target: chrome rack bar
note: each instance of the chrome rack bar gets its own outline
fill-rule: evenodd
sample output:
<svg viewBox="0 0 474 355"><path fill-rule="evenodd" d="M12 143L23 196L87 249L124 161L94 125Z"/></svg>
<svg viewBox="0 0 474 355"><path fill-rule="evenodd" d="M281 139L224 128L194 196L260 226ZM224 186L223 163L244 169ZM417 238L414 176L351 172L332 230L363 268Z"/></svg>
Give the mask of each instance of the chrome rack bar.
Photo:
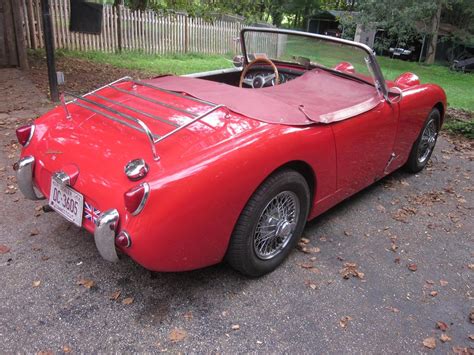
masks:
<svg viewBox="0 0 474 355"><path fill-rule="evenodd" d="M169 125L175 126L176 127L180 127L177 123L170 121L158 116L142 111L124 104L120 102L118 102L104 96L94 93L91 94L91 95L100 99L111 103L118 106L122 107L126 109L137 113L153 119L158 120Z"/></svg>
<svg viewBox="0 0 474 355"><path fill-rule="evenodd" d="M129 115L120 112L114 109L101 104L83 97L70 93L66 93L76 99L72 102L81 107L113 120L114 121L125 125L129 127L137 130L147 135L151 148L153 155L153 159L156 161L160 159L156 151L155 142L156 139L155 136L146 124L142 121ZM141 128L132 125L125 121L123 121L107 114L98 110L96 110L89 106L78 103L77 100L81 100L115 114L126 119L130 120L135 123L139 125Z"/></svg>
<svg viewBox="0 0 474 355"><path fill-rule="evenodd" d="M196 117L197 115L193 113L188 111L163 102L158 100L143 96L131 91L116 87L117 86L108 85L108 87L112 88L120 92L131 95L140 99L156 104L169 108L173 110L181 112L188 115Z"/></svg>
<svg viewBox="0 0 474 355"><path fill-rule="evenodd" d="M225 105L221 104L216 106L215 106L209 110L193 119L185 124L180 126L172 131L162 136L154 141L155 144L160 142L172 135L185 128L202 119L211 113L221 108L226 107Z"/></svg>
<svg viewBox="0 0 474 355"><path fill-rule="evenodd" d="M132 79L131 81L135 84L143 86L157 90L178 97L204 104L214 107L217 106L216 104L208 101L189 96L173 91L165 89L146 83L142 81Z"/></svg>

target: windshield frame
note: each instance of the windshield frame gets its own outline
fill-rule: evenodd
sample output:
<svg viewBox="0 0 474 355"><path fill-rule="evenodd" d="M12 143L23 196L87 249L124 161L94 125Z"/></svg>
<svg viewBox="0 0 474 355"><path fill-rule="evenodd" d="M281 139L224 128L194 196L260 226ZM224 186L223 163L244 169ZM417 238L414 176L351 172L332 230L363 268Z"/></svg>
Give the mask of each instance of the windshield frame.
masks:
<svg viewBox="0 0 474 355"><path fill-rule="evenodd" d="M276 33L300 36L305 37L314 38L322 40L356 47L365 51L368 56L367 64L373 73L374 79L374 85L377 91L388 101L388 89L379 65L376 59L374 51L365 44L348 40L317 34L306 32L273 28L251 27L244 27L240 33L240 39L245 65L249 65L249 60L245 40L245 32L257 32ZM360 80L360 79L347 73L343 73L350 76ZM321 67L327 69L332 70L332 68Z"/></svg>

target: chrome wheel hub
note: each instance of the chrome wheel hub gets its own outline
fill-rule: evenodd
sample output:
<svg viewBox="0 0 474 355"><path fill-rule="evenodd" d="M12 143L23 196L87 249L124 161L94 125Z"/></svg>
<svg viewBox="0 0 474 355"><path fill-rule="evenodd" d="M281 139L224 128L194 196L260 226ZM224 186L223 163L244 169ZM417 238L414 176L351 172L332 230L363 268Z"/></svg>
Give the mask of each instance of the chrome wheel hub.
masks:
<svg viewBox="0 0 474 355"><path fill-rule="evenodd" d="M428 123L424 129L422 135L418 149L418 159L419 163L424 163L428 158L435 145L437 136L437 129L435 119L431 119Z"/></svg>
<svg viewBox="0 0 474 355"><path fill-rule="evenodd" d="M261 214L254 232L254 251L257 257L264 260L271 259L280 253L290 241L296 227L300 212L300 201L296 194L290 191L283 191L274 197L266 206Z"/></svg>

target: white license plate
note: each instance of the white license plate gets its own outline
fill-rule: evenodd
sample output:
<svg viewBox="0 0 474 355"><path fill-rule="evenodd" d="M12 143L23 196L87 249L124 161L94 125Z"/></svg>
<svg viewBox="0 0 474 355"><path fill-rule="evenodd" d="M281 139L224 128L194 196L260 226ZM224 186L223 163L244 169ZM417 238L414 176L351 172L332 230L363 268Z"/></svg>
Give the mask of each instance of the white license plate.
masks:
<svg viewBox="0 0 474 355"><path fill-rule="evenodd" d="M49 205L57 212L62 215L66 219L80 227L82 226L83 210L83 195L69 187L63 185L59 183L53 178L51 180L51 187L49 201Z"/></svg>

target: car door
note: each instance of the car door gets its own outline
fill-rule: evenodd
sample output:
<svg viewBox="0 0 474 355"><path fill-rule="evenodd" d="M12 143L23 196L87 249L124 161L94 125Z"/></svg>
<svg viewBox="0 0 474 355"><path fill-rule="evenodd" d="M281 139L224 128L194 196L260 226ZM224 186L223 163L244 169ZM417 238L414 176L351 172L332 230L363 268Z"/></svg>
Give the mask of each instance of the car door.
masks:
<svg viewBox="0 0 474 355"><path fill-rule="evenodd" d="M336 148L337 158L337 190L345 197L351 195L369 185L384 175L384 171L391 157L398 124L398 105L389 103L384 100L373 109L367 112L332 125Z"/></svg>

